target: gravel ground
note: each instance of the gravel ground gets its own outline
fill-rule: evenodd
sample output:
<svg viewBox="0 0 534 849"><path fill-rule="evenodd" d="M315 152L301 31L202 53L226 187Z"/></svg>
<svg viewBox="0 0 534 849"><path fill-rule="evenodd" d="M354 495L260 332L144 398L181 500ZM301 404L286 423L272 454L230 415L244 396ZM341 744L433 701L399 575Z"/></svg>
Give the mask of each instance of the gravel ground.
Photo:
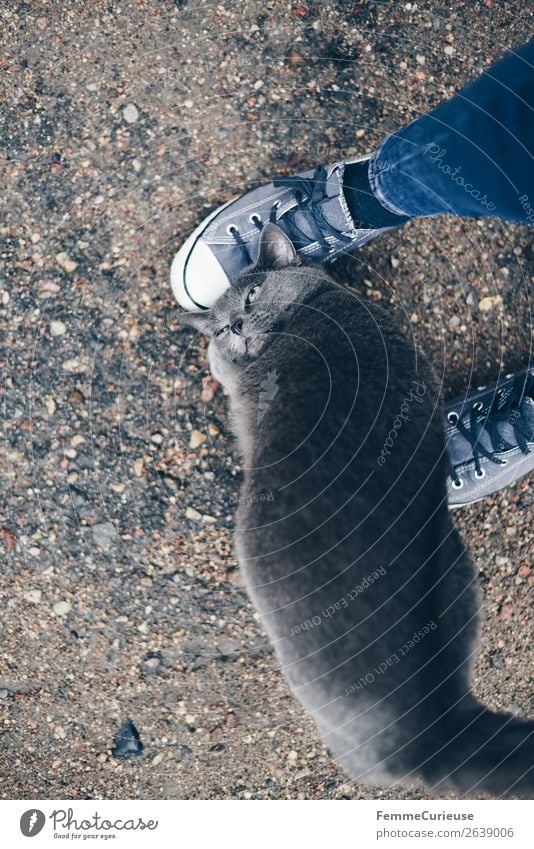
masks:
<svg viewBox="0 0 534 849"><path fill-rule="evenodd" d="M330 761L309 721L289 693L242 586L230 542L240 470L226 423L224 398L201 384L206 374L205 344L177 325L168 279L170 259L182 240L212 207L272 175L372 149L385 133L435 105L532 31L533 14L522 0L451 3L317 2L214 2L15 0L1 10L2 78L1 306L3 326L4 503L1 527L0 794L4 798L428 798L422 787L377 789L351 783ZM527 228L493 221L441 219L415 221L338 263L336 278L391 306L442 374L445 397L526 363L532 333L529 294L534 255ZM476 691L487 705L527 714L532 665L528 658L533 508L531 479L454 515L479 569L485 608L483 646L476 668ZM137 725L145 749L140 757L122 761L112 756L115 733L128 717Z"/></svg>

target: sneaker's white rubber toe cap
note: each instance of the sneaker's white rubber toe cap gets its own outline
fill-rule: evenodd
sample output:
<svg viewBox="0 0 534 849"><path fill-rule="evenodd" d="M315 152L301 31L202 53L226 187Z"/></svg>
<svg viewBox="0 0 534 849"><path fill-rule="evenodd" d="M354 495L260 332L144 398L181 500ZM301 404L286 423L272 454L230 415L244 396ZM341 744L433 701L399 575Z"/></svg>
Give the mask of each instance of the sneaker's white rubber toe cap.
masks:
<svg viewBox="0 0 534 849"><path fill-rule="evenodd" d="M189 311L210 307L228 288L230 283L223 268L207 244L192 234L181 247L173 259L170 276L172 289L177 301L184 309Z"/></svg>
<svg viewBox="0 0 534 849"><path fill-rule="evenodd" d="M211 222L236 200L232 199L212 211L197 227L190 235L175 255L172 263L170 276L172 289L178 303L187 311L211 307L230 285L230 281L224 269L206 242L202 238Z"/></svg>

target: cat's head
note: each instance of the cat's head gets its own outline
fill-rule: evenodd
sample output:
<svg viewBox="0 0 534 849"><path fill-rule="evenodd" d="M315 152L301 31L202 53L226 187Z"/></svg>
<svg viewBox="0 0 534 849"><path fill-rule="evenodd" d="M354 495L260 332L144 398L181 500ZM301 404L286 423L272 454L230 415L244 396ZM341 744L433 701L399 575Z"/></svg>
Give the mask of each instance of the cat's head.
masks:
<svg viewBox="0 0 534 849"><path fill-rule="evenodd" d="M255 264L244 271L210 309L182 314L181 320L210 336L209 354L210 362L222 359L235 364L245 364L256 358L284 329L301 305L312 298L328 279L321 269L302 264L291 241L276 225L269 223L261 231L258 258Z"/></svg>

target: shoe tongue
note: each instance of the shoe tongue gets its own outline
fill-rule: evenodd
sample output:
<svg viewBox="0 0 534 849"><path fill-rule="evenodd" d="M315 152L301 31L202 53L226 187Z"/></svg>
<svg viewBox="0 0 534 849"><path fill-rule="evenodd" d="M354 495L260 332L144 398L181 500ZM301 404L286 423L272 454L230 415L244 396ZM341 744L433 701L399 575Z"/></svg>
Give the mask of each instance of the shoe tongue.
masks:
<svg viewBox="0 0 534 849"><path fill-rule="evenodd" d="M448 441L448 450L451 461L454 466L471 462L473 458L473 448L470 442L460 431L455 428ZM493 453L494 449L488 432L484 429L479 436L477 444L489 451ZM470 425L468 417L464 422L469 429Z"/></svg>
<svg viewBox="0 0 534 849"><path fill-rule="evenodd" d="M320 202L321 213L326 222L337 231L343 233L354 231L355 227L346 203L342 187L342 177L344 165L340 164L331 167L322 186L323 196ZM290 212L295 226L304 233L309 241L315 241L317 237L316 229L310 225L309 217L310 201L301 209L299 208L292 188L291 193L292 197L287 203L282 202L277 213L277 221L283 229L283 222L285 214Z"/></svg>

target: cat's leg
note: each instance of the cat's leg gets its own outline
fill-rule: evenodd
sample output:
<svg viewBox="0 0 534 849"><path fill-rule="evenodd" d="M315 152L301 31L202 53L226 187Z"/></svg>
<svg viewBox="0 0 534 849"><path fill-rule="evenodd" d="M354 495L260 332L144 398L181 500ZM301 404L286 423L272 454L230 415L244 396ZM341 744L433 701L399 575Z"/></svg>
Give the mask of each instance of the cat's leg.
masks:
<svg viewBox="0 0 534 849"><path fill-rule="evenodd" d="M241 369L231 360L226 357L218 350L216 346L210 344L208 347L208 362L212 376L230 393L236 389Z"/></svg>

